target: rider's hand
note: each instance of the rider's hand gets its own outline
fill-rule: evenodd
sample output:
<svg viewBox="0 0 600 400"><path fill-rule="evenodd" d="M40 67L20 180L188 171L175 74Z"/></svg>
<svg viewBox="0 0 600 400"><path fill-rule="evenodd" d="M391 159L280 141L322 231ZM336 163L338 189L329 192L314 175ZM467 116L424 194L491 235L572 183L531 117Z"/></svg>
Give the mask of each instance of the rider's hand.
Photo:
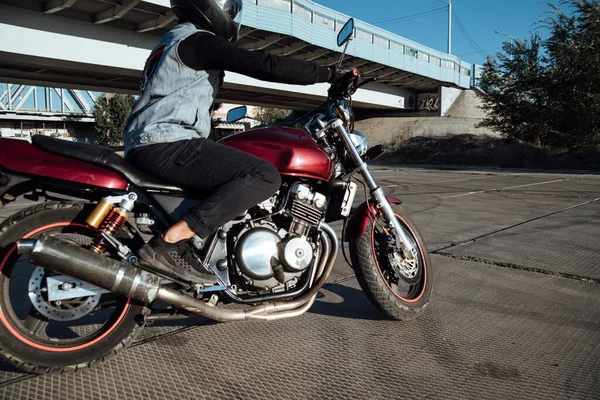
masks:
<svg viewBox="0 0 600 400"><path fill-rule="evenodd" d="M333 66L329 68L329 78L328 82L338 86L341 83L348 83L348 80L354 76L354 68L342 68Z"/></svg>

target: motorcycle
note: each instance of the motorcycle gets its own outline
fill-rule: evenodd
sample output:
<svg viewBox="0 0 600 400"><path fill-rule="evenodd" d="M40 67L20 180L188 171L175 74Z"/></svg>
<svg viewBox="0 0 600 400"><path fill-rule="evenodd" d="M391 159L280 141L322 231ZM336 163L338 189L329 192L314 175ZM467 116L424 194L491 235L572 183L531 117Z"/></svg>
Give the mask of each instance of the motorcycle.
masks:
<svg viewBox="0 0 600 400"><path fill-rule="evenodd" d="M344 220L343 240L348 243L351 264L362 289L372 303L393 319L404 320L416 317L427 305L432 288L431 262L422 236L396 198L385 195L366 165L385 151L381 145L368 149L366 137L353 129L352 96L366 81L355 68L341 83L330 87L327 102L293 123L263 127L223 138L221 143L261 157L277 167L283 180L279 192L225 224L204 241L195 237L193 251L196 259L214 273L214 282L194 282L169 270L157 270L139 257L147 238L166 229L202 200L201 196L161 182L133 168L122 157L103 147L64 141L36 134L30 142L0 138L0 193L6 201L22 193L47 200L12 216L0 225L0 357L23 370L35 373L59 373L91 366L112 357L132 343L146 324L156 321L200 315L217 321L274 320L298 316L309 310L331 273L340 248L337 234L329 223ZM338 45L347 45L355 26L351 19L338 35ZM365 202L353 208L359 183L365 188ZM245 108L233 109L227 119L231 122L245 116ZM222 307L232 303L244 306Z"/></svg>

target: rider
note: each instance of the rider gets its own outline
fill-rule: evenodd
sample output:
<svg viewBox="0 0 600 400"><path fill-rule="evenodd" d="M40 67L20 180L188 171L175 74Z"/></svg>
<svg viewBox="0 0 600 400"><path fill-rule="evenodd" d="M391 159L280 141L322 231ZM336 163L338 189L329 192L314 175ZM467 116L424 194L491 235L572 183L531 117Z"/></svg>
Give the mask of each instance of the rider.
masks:
<svg viewBox="0 0 600 400"><path fill-rule="evenodd" d="M323 67L313 63L242 49L234 44L238 37L242 15L243 0L171 0L171 8L180 22L161 39L146 62L141 83L141 95L127 122L124 140L126 159L138 168L163 180L191 191L210 191L210 195L182 219L161 235L156 235L140 253L143 259L159 269L172 270L194 282L215 281L211 271L206 270L193 255L190 239L196 236L204 240L220 226L239 215L245 210L272 196L279 188L281 180L278 170L268 162L249 154L209 140L211 108L218 90L223 84L224 70L240 73L259 79L281 83L305 85L328 81L337 84L348 71L341 69Z"/></svg>

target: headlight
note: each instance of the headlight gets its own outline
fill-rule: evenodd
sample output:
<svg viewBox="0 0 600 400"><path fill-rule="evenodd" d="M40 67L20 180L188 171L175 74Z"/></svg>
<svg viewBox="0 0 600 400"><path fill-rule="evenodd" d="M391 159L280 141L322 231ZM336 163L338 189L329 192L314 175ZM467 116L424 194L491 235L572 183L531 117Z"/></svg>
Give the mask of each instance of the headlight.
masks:
<svg viewBox="0 0 600 400"><path fill-rule="evenodd" d="M355 130L350 134L350 137L360 155L362 156L367 152L368 148L368 141L366 137L362 132Z"/></svg>

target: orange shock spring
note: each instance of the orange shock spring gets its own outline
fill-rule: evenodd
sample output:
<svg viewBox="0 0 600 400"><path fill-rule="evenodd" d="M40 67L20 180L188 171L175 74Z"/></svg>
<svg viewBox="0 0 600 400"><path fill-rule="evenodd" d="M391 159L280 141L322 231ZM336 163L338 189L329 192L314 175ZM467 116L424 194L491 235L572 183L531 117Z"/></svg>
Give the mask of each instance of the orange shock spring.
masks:
<svg viewBox="0 0 600 400"><path fill-rule="evenodd" d="M90 246L90 249L95 252L101 254L104 252L108 243L102 235L102 231L112 235L116 231L123 226L127 218L127 211L121 208L116 207L112 210L105 219L100 227L97 235Z"/></svg>

